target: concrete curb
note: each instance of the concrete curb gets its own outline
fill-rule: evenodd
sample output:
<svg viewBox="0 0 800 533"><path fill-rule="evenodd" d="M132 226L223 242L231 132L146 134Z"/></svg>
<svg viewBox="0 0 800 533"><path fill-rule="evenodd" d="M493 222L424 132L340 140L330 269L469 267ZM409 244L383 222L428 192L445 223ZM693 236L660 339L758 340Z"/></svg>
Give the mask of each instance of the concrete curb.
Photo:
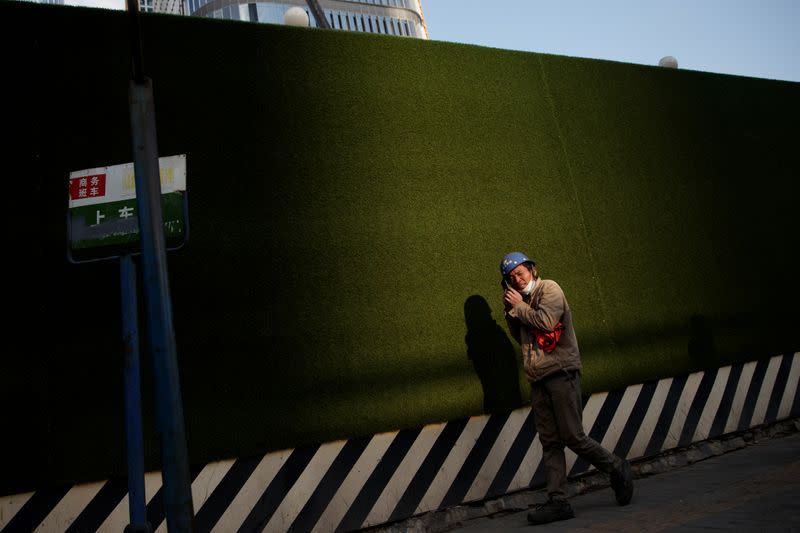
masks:
<svg viewBox="0 0 800 533"><path fill-rule="evenodd" d="M709 458L719 456L769 439L783 437L800 431L800 417L759 426L743 431L728 434L718 438L698 442L686 447L672 449L651 457L637 460L632 463L634 478L638 479L678 469ZM525 490L505 495L499 498L477 502L471 505L460 505L416 516L399 522L368 528L361 530L373 533L436 533L445 532L459 527L469 520L490 516L521 512L546 499L544 488L535 490ZM609 487L608 476L593 469L570 480L567 491L570 497Z"/></svg>

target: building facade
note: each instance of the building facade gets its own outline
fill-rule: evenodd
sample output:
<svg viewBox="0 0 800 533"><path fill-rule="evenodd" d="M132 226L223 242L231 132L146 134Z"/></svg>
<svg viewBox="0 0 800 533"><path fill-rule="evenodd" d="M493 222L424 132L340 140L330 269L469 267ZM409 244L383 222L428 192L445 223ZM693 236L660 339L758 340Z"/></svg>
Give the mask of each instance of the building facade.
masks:
<svg viewBox="0 0 800 533"><path fill-rule="evenodd" d="M184 0L139 0L139 6L140 12L152 12L173 14L180 15L186 14Z"/></svg>
<svg viewBox="0 0 800 533"><path fill-rule="evenodd" d="M64 0L28 0L34 3L46 4L55 5L65 5L65 4Z"/></svg>
<svg viewBox="0 0 800 533"><path fill-rule="evenodd" d="M321 8L331 28L342 30L384 34L427 39L428 35L421 6L421 0L318 0ZM309 8L308 3L303 0L186 0L187 15L264 23L283 24L286 11L293 7L302 7L308 14L311 27L316 27L317 23ZM178 2L178 0L139 0L154 2Z"/></svg>

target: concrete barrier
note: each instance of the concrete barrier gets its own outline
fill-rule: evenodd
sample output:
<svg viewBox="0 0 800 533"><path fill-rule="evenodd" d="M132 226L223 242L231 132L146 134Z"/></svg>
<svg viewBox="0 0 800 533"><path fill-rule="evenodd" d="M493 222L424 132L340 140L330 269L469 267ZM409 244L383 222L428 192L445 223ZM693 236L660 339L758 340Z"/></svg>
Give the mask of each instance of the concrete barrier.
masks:
<svg viewBox="0 0 800 533"><path fill-rule="evenodd" d="M191 236L187 247L169 256L170 285L191 464L205 464L523 407L519 354L503 324L497 262L508 250L521 249L536 258L544 276L559 281L569 298L586 370L583 391L595 393L799 349L800 291L795 272L800 253L786 228L795 227L800 170L795 153L800 110L800 84L385 36L153 14L141 17L148 73L154 81L160 151L187 156ZM23 200L6 202L5 213L11 224L14 287L7 298L2 396L6 452L0 455L0 496L124 475L122 357L117 262L71 265L66 258L68 172L130 161L128 18L124 12L0 1L0 41L15 51L5 70L13 83L0 84L0 99L9 103L3 174L18 177ZM146 470L160 469L148 358L143 351L142 388Z"/></svg>
<svg viewBox="0 0 800 533"><path fill-rule="evenodd" d="M195 531L348 531L405 519L413 515L482 500L544 484L540 446L530 407L377 435L270 453L261 456L214 462L193 469L192 493L196 510ZM588 434L616 454L635 460L730 433L800 415L800 356L794 353L631 386L621 390L591 395L584 407L583 422ZM28 531L121 531L128 522L127 484L123 478L44 490L0 498L0 528L5 532ZM161 495L161 476L157 471L146 474L147 516L156 531L166 531ZM591 467L570 452L566 453L571 477L588 471Z"/></svg>

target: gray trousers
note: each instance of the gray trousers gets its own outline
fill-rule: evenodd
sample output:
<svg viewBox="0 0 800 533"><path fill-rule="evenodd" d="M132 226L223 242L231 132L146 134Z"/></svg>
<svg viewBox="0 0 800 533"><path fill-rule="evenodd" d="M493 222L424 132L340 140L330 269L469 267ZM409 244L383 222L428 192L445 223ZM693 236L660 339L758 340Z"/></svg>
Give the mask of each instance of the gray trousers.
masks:
<svg viewBox="0 0 800 533"><path fill-rule="evenodd" d="M580 372L574 371L569 373L561 371L540 381L531 383L532 395L532 407L534 412L536 429L543 449L543 461L546 479L548 496L554 500L566 498L566 464L564 450L565 446L603 472L610 473L621 466L622 461L584 433L582 422L582 403L580 379Z"/></svg>

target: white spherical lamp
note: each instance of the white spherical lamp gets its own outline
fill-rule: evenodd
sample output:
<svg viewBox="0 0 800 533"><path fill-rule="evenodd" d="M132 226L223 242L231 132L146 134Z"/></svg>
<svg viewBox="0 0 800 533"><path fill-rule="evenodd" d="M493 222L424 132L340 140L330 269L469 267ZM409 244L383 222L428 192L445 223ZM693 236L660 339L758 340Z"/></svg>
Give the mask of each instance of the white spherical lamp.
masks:
<svg viewBox="0 0 800 533"><path fill-rule="evenodd" d="M660 67L671 68L678 68L678 64L677 59L672 56L665 56L660 59L658 63Z"/></svg>
<svg viewBox="0 0 800 533"><path fill-rule="evenodd" d="M284 15L284 24L291 26L300 26L305 27L309 26L309 17L307 13L303 8L295 6L288 9Z"/></svg>

